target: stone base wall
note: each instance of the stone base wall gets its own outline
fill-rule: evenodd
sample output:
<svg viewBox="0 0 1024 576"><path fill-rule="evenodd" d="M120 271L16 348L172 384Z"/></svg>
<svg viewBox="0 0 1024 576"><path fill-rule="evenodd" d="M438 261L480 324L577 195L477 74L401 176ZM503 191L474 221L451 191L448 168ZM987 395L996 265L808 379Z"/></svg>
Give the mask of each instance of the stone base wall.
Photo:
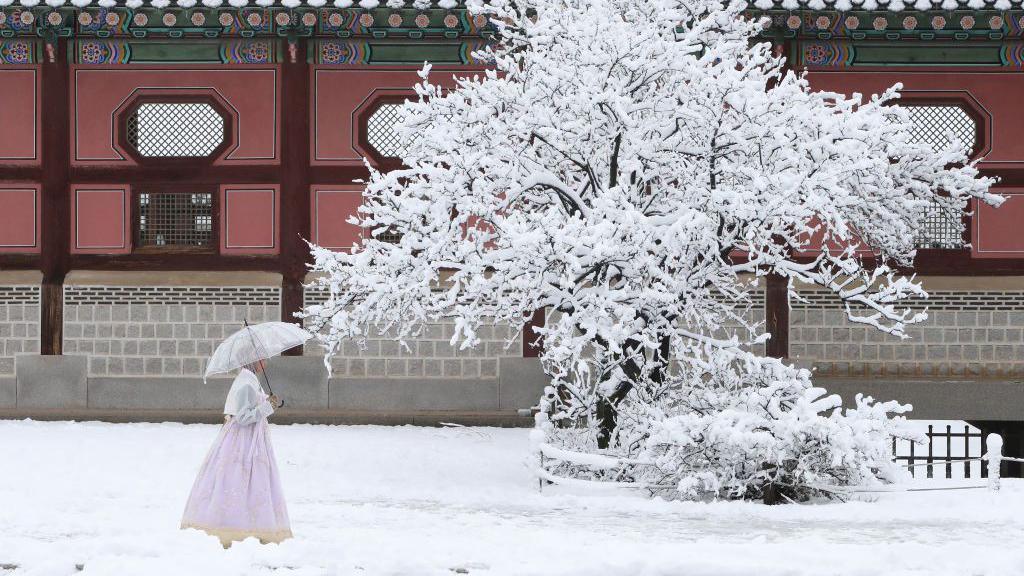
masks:
<svg viewBox="0 0 1024 576"><path fill-rule="evenodd" d="M817 374L825 376L1010 377L1024 376L1024 291L947 291L930 291L930 297L918 305L921 309L927 304L929 319L906 329L908 340L885 334L870 326L850 322L838 300L824 293L803 293L808 303L794 302L790 313L790 358L814 367Z"/></svg>
<svg viewBox="0 0 1024 576"><path fill-rule="evenodd" d="M280 319L280 289L275 287L147 286L86 286L66 285L64 292L64 355L88 357L88 376L202 376L207 360L223 338L240 329L244 320L254 323Z"/></svg>
<svg viewBox="0 0 1024 576"><path fill-rule="evenodd" d="M39 353L40 345L40 289L38 285L26 285L22 286L0 286L0 377L7 377L15 375L15 357L22 355L34 355Z"/></svg>
<svg viewBox="0 0 1024 576"><path fill-rule="evenodd" d="M340 351L330 360L332 377L345 378L483 379L494 379L499 377L499 358L521 358L523 354L522 331L507 327L482 326L478 331L479 345L471 349L461 350L449 343L454 333L454 323L439 323L425 326L418 337L407 342L405 347L381 333L367 339L365 348L361 348L355 341L344 342ZM305 355L323 356L325 350L316 342L312 340L305 348ZM323 301L325 296L322 292L307 289L304 297L307 303Z"/></svg>

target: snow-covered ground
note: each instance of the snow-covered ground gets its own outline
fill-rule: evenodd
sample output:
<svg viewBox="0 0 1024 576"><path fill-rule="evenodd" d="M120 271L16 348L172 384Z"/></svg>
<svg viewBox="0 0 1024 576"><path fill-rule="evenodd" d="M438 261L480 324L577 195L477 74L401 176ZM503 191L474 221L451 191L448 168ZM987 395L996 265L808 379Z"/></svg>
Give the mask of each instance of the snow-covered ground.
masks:
<svg viewBox="0 0 1024 576"><path fill-rule="evenodd" d="M5 422L0 423L0 556L0 574L156 576L161 575L447 575L467 573L479 576L553 574L616 576L666 575L1018 575L1024 572L1024 483L1004 480L1004 491L971 490L885 494L854 503L768 507L751 503L666 503L628 494L587 494L550 486L540 495L527 467L528 430L476 428L276 426L272 430L296 538L279 545L262 546L251 540L224 551L214 538L195 531L178 531L178 521L194 476L217 429L210 425Z"/></svg>

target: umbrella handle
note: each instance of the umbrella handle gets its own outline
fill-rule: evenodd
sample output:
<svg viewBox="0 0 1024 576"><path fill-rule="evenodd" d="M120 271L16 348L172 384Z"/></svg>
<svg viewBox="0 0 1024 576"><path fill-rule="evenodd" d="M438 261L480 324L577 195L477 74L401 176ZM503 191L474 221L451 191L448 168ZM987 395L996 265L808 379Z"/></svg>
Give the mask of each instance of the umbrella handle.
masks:
<svg viewBox="0 0 1024 576"><path fill-rule="evenodd" d="M269 358L266 358L263 367L263 377L270 395L274 395L270 382L269 375L267 368L269 362ZM255 348L256 343L256 339L249 327L247 320L247 318L243 318L243 324L246 329ZM283 400L282 405L283 407Z"/></svg>

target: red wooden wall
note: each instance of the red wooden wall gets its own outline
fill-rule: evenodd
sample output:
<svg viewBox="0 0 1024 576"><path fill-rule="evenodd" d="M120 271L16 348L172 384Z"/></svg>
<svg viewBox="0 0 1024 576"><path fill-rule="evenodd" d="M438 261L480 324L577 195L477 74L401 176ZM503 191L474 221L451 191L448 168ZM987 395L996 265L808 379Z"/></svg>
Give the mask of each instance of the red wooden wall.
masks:
<svg viewBox="0 0 1024 576"><path fill-rule="evenodd" d="M808 78L814 88L847 94L858 93L868 95L880 93L894 84L901 83L903 98L907 102L956 101L970 109L980 124L979 168L986 173L1003 177L1005 183L1018 180L1017 170L1024 169L1024 140L1018 136L1024 131L1024 115L1020 114L1020 94L1024 92L1024 75L999 69L962 69L934 70L884 68L849 70L809 71ZM995 209L985 205L978 207L971 218L972 254L973 258L1024 258L1024 235L1017 233L1018 223L1024 220L1024 198L1018 197L1023 189L1004 184L997 185L993 191L1011 195L1001 208Z"/></svg>
<svg viewBox="0 0 1024 576"><path fill-rule="evenodd" d="M0 67L0 126L2 130L0 138L0 164L37 164L39 160L40 140L40 128L38 108L39 96L39 74L37 69L31 68Z"/></svg>
<svg viewBox="0 0 1024 576"><path fill-rule="evenodd" d="M85 67L73 69L71 115L73 125L72 138L72 161L80 165L112 165L135 164L119 144L119 124L114 118L137 98L147 96L213 96L233 115L232 146L214 163L225 165L279 163L280 120L279 99L279 71L273 67L229 67L203 68L134 66L105 68Z"/></svg>
<svg viewBox="0 0 1024 576"><path fill-rule="evenodd" d="M244 171L210 176L219 198L219 252L224 255L275 255L281 252L281 192L275 167L281 163L282 116L308 112L282 109L281 65L239 66L182 65L178 66L71 66L69 73L71 135L69 157L72 167L103 169L108 177L78 178L74 170L68 188L71 236L68 248L71 253L125 254L131 252L131 192L154 178L174 181L174 175L149 176L120 147L118 114L136 98L147 95L207 95L223 105L230 115L231 145L211 164L222 167L247 166L266 168L249 179ZM413 95L412 86L419 81L416 67L385 68L309 66L310 179L307 236L316 243L336 249L348 249L363 233L347 221L360 203L358 180L363 170L362 148L359 144L359 117L373 107L376 98ZM891 69L812 70L808 76L815 89L872 94L900 81L908 98L959 98L982 119L982 170L1001 175L1024 169L1024 116L1018 112L1018 93L1024 91L1024 75L997 69L931 70ZM41 157L41 127L47 118L41 109L40 76L37 67L0 67L0 127L0 166L38 165ZM1011 177L997 189L1011 197L1001 209L979 206L972 218L973 258L1024 258L1024 235L1016 233L1016 223L1024 219L1024 188ZM39 253L42 201L39 183L21 178L0 179L0 252ZM471 68L435 68L433 81L450 86L454 74L473 73ZM113 172L122 167L137 171Z"/></svg>

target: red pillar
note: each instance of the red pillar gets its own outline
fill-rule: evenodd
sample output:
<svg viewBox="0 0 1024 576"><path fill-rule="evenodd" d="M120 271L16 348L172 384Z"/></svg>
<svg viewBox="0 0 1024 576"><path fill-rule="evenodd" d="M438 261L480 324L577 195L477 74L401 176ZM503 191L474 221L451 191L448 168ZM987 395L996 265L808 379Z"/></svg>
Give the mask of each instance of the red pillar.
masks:
<svg viewBox="0 0 1024 576"><path fill-rule="evenodd" d="M281 110L282 125L281 208L281 272L283 276L281 298L281 320L288 322L297 322L293 314L302 309L304 302L302 282L307 271L306 265L309 258L308 247L304 240L310 237L309 181L310 159L310 66L307 60L308 41L300 39L287 46L285 60L282 66L282 87ZM301 355L302 349L294 349L290 354Z"/></svg>
<svg viewBox="0 0 1024 576"><path fill-rule="evenodd" d="M45 50L41 73L42 171L41 215L42 219L40 267L43 277L41 294L40 337L40 350L42 355L58 355L62 354L63 314L63 283L69 267L70 215L69 184L70 161L69 86L68 40L55 38L53 45Z"/></svg>
<svg viewBox="0 0 1024 576"><path fill-rule="evenodd" d="M766 329L771 336L766 345L766 355L778 358L787 358L789 354L789 315L788 282L784 277L773 274L767 277L765 293L766 300L765 305Z"/></svg>

